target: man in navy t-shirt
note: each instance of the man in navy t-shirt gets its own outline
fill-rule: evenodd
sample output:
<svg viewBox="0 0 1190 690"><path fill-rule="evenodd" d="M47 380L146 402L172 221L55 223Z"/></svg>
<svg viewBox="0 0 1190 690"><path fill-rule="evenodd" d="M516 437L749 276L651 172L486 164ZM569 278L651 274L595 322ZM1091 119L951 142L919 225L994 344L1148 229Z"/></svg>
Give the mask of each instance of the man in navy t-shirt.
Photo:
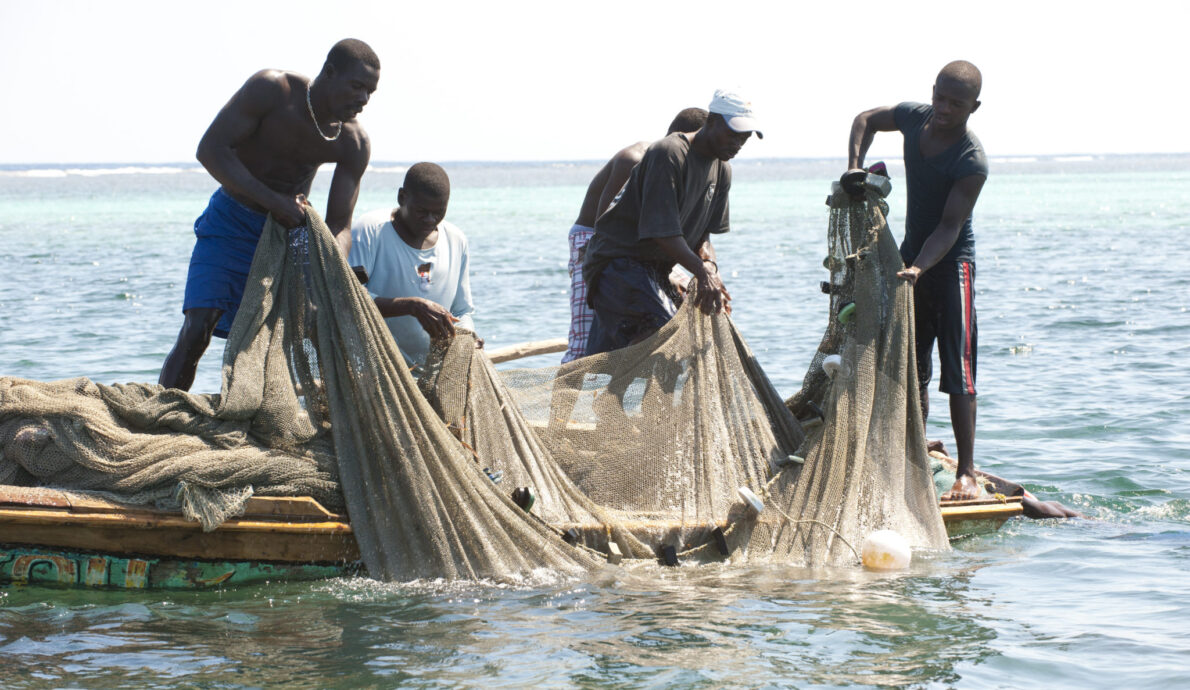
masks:
<svg viewBox="0 0 1190 690"><path fill-rule="evenodd" d="M981 73L972 63L957 60L943 67L936 80L931 104L907 103L877 108L859 114L853 122L848 151L849 170L862 169L865 155L877 131L901 131L904 136L904 155L908 192L906 231L900 249L906 268L897 275L914 285L916 352L923 416L928 416L928 385L932 376L931 360L934 341L938 341L941 370L940 392L947 393L959 457L955 483L942 500L958 500L978 497L980 491L975 479L973 454L976 412L975 386L977 335L974 301L975 253L971 216L988 173L987 160L979 140L967 128L968 117L980 106Z"/></svg>

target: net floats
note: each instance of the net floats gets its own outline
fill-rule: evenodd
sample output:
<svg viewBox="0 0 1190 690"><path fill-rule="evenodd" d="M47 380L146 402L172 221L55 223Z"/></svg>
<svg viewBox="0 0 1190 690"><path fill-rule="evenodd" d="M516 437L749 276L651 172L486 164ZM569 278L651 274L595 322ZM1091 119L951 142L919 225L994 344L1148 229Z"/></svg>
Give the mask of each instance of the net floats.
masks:
<svg viewBox="0 0 1190 690"><path fill-rule="evenodd" d="M824 372L832 379L841 371L843 364L843 360L841 356L837 354L832 354L824 358L821 365Z"/></svg>
<svg viewBox="0 0 1190 690"><path fill-rule="evenodd" d="M856 308L854 302L848 302L842 305L838 313L838 320L840 323L845 325L851 322L854 317Z"/></svg>
<svg viewBox="0 0 1190 690"><path fill-rule="evenodd" d="M723 556L728 556L732 553L726 537L726 534L722 527L716 526L712 533L714 540L719 552Z"/></svg>
<svg viewBox="0 0 1190 690"><path fill-rule="evenodd" d="M746 487L740 486L737 491L742 500L758 515L762 513L765 507L763 502L753 491Z"/></svg>
<svg viewBox="0 0 1190 690"><path fill-rule="evenodd" d="M864 540L861 550L861 559L864 566L869 569L880 571L903 570L909 567L911 560L911 549L906 539L894 530L878 530L869 534Z"/></svg>
<svg viewBox="0 0 1190 690"><path fill-rule="evenodd" d="M513 490L511 497L513 502L519 507L526 512L530 512L535 502L536 497L531 487L520 487Z"/></svg>

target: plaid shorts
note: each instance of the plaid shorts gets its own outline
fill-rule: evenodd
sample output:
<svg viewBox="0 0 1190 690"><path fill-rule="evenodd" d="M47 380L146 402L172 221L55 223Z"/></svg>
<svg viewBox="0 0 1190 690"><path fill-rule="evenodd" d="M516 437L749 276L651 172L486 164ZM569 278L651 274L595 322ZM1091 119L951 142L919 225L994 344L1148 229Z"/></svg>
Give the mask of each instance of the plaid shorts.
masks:
<svg viewBox="0 0 1190 690"><path fill-rule="evenodd" d="M565 363L584 356L587 344L593 313L587 303L587 287L583 277L582 268L584 249L594 232L593 228L576 224L569 231L568 240L570 251L568 266L571 284L570 296L571 322L568 338L568 348L561 361Z"/></svg>

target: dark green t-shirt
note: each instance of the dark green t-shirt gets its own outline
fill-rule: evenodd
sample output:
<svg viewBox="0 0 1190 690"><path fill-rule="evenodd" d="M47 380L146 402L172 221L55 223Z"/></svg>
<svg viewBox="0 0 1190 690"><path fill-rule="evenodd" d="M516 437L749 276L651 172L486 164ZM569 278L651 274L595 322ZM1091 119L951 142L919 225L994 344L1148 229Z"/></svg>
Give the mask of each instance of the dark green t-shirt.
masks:
<svg viewBox="0 0 1190 690"><path fill-rule="evenodd" d="M921 155L920 142L922 132L933 111L932 105L907 102L895 106L894 116L897 127L904 135L904 160L906 169L908 198L906 218L906 231L900 249L905 264L910 266L928 237L938 227L951 188L957 180L973 175L988 176L988 164L983 148L977 137L969 131L958 141L942 153L926 159ZM944 261L975 261L975 249L971 216L963 222L959 235Z"/></svg>
<svg viewBox="0 0 1190 690"><path fill-rule="evenodd" d="M594 290L599 274L612 259L625 257L648 263L661 264L666 274L676 262L652 240L658 238L681 236L694 251L710 233L723 233L729 231L728 196L731 180L731 168L725 161L707 157L691 149L691 143L683 133L675 133L650 145L613 204L596 221L594 234L587 245L583 271L589 294Z"/></svg>

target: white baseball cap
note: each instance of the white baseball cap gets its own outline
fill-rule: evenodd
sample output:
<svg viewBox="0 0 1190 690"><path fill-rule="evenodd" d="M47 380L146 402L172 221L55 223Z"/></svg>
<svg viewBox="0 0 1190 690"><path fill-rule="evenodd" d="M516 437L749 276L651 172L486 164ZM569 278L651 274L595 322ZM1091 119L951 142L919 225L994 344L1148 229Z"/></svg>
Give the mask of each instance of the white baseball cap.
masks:
<svg viewBox="0 0 1190 690"><path fill-rule="evenodd" d="M759 129L759 124L751 108L751 102L746 100L733 90L721 89L716 91L708 109L710 113L721 114L731 130L738 132L755 132L758 138L763 138L763 134Z"/></svg>

